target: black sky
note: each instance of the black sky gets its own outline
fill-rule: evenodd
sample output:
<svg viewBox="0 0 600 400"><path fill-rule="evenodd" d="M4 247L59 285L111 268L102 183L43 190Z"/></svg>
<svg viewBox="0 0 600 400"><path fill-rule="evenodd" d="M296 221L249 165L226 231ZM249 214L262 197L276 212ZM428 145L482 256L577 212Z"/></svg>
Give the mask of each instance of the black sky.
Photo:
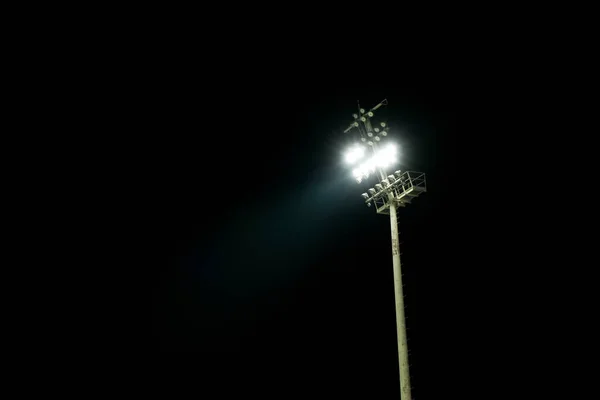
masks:
<svg viewBox="0 0 600 400"><path fill-rule="evenodd" d="M221 390L235 389L237 382L253 393L274 394L298 390L344 397L359 393L375 398L393 398L398 390L398 379L389 219L362 204L360 195L368 186L357 184L341 161L343 149L353 140L343 132L358 104L368 109L387 97L389 104L378 113L391 125L389 140L400 144L403 154L399 168L426 172L429 191L399 213L399 221L412 380L414 398L426 398L436 390L425 382L449 367L439 360L454 351L449 341L457 324L451 320L462 295L448 286L464 277L454 246L461 242L459 201L450 189L457 169L455 138L457 131L455 92L447 82L429 79L427 74L400 80L390 76L380 82L353 84L338 76L293 74L249 76L222 75L194 80L187 71L150 90L160 112L148 115L151 131L139 139L144 161L139 167L152 190L147 222L152 236L145 251L153 261L150 285L152 291L151 332L142 342L154 365L152 374L197 377L200 386L222 381Z"/></svg>

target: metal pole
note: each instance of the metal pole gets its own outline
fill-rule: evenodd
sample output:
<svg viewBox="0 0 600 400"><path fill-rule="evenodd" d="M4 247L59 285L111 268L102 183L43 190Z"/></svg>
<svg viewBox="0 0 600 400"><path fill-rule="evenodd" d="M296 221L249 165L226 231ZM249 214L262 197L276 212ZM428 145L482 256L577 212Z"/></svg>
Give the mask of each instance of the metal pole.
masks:
<svg viewBox="0 0 600 400"><path fill-rule="evenodd" d="M409 369L407 340L406 333L403 290L402 281L397 220L396 205L395 201L390 194L390 216L392 243L393 267L396 311L397 333L398 344L399 366L401 400L411 400L411 393Z"/></svg>

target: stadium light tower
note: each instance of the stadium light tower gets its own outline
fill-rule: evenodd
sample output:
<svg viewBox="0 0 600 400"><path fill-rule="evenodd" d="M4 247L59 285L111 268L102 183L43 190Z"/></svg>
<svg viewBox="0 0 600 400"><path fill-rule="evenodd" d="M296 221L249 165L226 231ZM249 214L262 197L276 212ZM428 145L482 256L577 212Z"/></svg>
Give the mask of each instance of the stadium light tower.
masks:
<svg viewBox="0 0 600 400"><path fill-rule="evenodd" d="M358 113L353 114L354 121L345 129L344 133L356 130L359 139L347 152L345 156L346 163L353 166L352 174L359 184L374 175L378 182L361 195L368 206L374 205L377 213L390 215L395 296L400 384L401 400L411 400L411 392L408 357L402 278L398 236L397 215L397 207L404 207L426 190L426 183L425 174L420 172L396 170L393 174L387 175L386 169L396 164L400 151L394 143L383 143L388 134L388 128L385 122L375 123L373 119L375 111L387 103L387 98L368 111L359 107Z"/></svg>

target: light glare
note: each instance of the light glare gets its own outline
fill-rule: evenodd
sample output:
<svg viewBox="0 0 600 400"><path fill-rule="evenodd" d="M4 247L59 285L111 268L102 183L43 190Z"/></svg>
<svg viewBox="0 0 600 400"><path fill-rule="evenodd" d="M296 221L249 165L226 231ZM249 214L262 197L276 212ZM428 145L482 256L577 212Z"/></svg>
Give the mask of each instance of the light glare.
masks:
<svg viewBox="0 0 600 400"><path fill-rule="evenodd" d="M360 165L353 169L353 174L356 179L367 179L371 174L375 172L377 168L385 168L394 165L397 161L398 149L396 145L392 143L388 143L387 145L379 150L371 157L360 164ZM347 153L347 161L352 162L356 161L364 156L364 147L356 146Z"/></svg>
<svg viewBox="0 0 600 400"><path fill-rule="evenodd" d="M364 149L361 145L356 145L347 152L345 156L345 159L347 163L352 164L363 157L364 155Z"/></svg>

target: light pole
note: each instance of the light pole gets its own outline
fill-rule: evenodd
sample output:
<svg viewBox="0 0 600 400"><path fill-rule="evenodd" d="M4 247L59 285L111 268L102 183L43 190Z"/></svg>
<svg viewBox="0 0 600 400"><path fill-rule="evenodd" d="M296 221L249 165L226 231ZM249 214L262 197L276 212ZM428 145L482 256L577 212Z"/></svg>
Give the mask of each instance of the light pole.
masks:
<svg viewBox="0 0 600 400"><path fill-rule="evenodd" d="M371 123L375 111L382 106L387 104L386 99L368 111L359 107L358 113L353 114L354 120L343 133L357 130L360 140L346 154L346 163L359 165L353 169L353 174L358 183L365 181L373 174L378 181L373 188L369 188L362 196L367 206L374 206L378 214L390 214L392 251L396 314L399 367L401 400L411 400L411 392L406 331L402 277L398 235L397 216L397 207L404 207L426 190L425 173L410 171L403 172L399 170L390 175L386 175L385 168L393 166L397 161L398 150L395 145L389 143L382 147L382 140L387 137L386 122L381 122L378 126ZM366 157L367 148L371 149L372 157Z"/></svg>

